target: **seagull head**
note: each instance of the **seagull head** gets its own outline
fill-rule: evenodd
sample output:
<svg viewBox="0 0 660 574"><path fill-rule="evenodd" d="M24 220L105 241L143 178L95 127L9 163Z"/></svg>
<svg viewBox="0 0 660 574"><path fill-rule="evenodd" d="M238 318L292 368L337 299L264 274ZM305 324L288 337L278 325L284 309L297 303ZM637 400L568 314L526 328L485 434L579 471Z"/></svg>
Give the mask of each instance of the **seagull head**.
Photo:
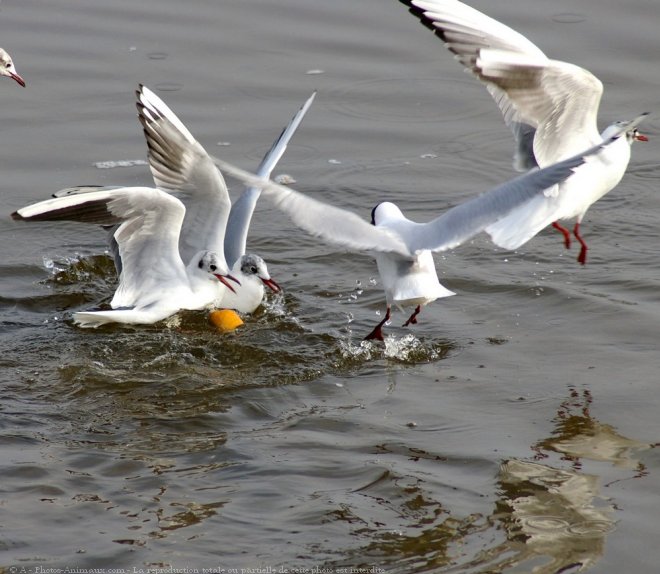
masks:
<svg viewBox="0 0 660 574"><path fill-rule="evenodd" d="M26 84L22 77L17 73L11 57L4 49L0 48L0 75L9 77L13 79L20 85L25 88Z"/></svg>
<svg viewBox="0 0 660 574"><path fill-rule="evenodd" d="M625 130L626 141L631 145L635 141L645 142L649 141L647 136L639 132L637 126L649 113L644 113L632 120L628 121L623 120L621 121L616 121L605 129L602 134L603 139L607 139L612 136Z"/></svg>
<svg viewBox="0 0 660 574"><path fill-rule="evenodd" d="M270 277L266 263L260 256L253 254L246 254L239 259L240 271L246 276L254 276L274 292L278 292L282 290L279 285ZM234 268L237 267L235 263Z"/></svg>
<svg viewBox="0 0 660 574"><path fill-rule="evenodd" d="M210 251L202 251L196 259L197 263L197 268L209 274L209 278L215 278L233 292L237 293L228 279L240 285L240 281L229 274L229 270L224 257L216 252Z"/></svg>
<svg viewBox="0 0 660 574"><path fill-rule="evenodd" d="M637 141L648 142L649 140L647 136L639 132L637 128L636 127L629 131L631 132L629 136L627 136L631 138L631 141Z"/></svg>
<svg viewBox="0 0 660 574"><path fill-rule="evenodd" d="M400 209L394 204L390 202L381 202L372 209L371 216L371 224L377 226L384 222L390 220L402 219L404 216Z"/></svg>

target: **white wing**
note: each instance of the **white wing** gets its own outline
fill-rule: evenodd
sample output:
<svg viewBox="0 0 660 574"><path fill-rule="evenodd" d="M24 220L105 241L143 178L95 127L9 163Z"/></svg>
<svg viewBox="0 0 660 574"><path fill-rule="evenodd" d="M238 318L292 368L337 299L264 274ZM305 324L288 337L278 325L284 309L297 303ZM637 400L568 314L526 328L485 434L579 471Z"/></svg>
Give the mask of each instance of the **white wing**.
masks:
<svg viewBox="0 0 660 574"><path fill-rule="evenodd" d="M118 245L123 267L120 277L120 283L112 303L113 307L131 307L148 300L165 285L176 285L187 284L187 273L178 251L179 234L186 209L178 199L162 191L151 188L134 187L79 193L50 199L25 207L12 214L13 219L32 221L75 221L106 225L119 225L113 235Z"/></svg>
<svg viewBox="0 0 660 574"><path fill-rule="evenodd" d="M435 31L462 64L484 83L500 108L506 123L513 131L517 146L514 162L516 168L522 171L537 164L543 166L576 154L598 142L597 113L603 89L602 83L587 70L564 62L548 59L538 47L513 29L456 0L401 0L426 25ZM533 156L530 150L533 137Z"/></svg>
<svg viewBox="0 0 660 574"><path fill-rule="evenodd" d="M158 187L177 194L186 205L186 214L182 229L179 249L183 260L188 261L197 251L209 249L222 255L225 233L231 204L224 179L213 163L205 149L197 142L189 131L165 103L147 87L141 85L136 92L139 118L143 126L149 150L148 157L153 177Z"/></svg>
<svg viewBox="0 0 660 574"><path fill-rule="evenodd" d="M241 256L245 254L247 237L251 220L257 201L261 193L261 188L248 187L234 203L231 208L224 243L225 256L230 269ZM314 91L285 128L264 157L256 172L258 176L268 179L273 169L284 153L288 144L314 100L316 93Z"/></svg>
<svg viewBox="0 0 660 574"><path fill-rule="evenodd" d="M443 251L457 246L507 215L514 209L543 194L545 190L571 176L574 168L583 164L586 158L598 152L625 132L628 126L624 126L603 144L595 146L579 155L543 169L536 169L522 175L446 212L429 223L421 224L403 218L390 226L372 226L353 213L316 200L287 187L260 178L217 158L213 160L226 173L240 180L245 184L263 188L263 194L274 202L275 206L289 215L295 224L306 231L329 242L357 251L365 250L397 254L409 258L423 250Z"/></svg>
<svg viewBox="0 0 660 574"><path fill-rule="evenodd" d="M411 253L403 240L395 233L389 230L375 227L354 213L322 202L307 196L288 187L280 185L245 171L222 160L214 158L216 165L227 174L241 181L246 185L262 188L262 194L274 203L276 207L287 214L298 227L317 237L352 251L366 251L393 252L405 257L411 257Z"/></svg>
<svg viewBox="0 0 660 574"><path fill-rule="evenodd" d="M627 126L623 126L618 132L601 144L595 146L578 155L541 169L536 168L494 188L473 199L451 209L427 224L416 224L406 238L408 244L413 252L425 249L441 251L455 247L505 217L514 210L532 201L545 198L545 191L568 178L574 173L574 169L585 163L586 159L598 153L611 144L626 131ZM531 239L532 235L526 238Z"/></svg>

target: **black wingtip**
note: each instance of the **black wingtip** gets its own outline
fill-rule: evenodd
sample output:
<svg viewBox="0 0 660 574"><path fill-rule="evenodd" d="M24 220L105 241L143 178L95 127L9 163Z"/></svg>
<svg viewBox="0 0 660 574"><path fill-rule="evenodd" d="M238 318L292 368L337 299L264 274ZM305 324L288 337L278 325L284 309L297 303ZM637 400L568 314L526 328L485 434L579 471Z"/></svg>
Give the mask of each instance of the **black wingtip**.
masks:
<svg viewBox="0 0 660 574"><path fill-rule="evenodd" d="M415 13L415 11L419 11L420 9L416 6L413 5L412 0L399 0L401 4L402 4L408 8L411 13Z"/></svg>
<svg viewBox="0 0 660 574"><path fill-rule="evenodd" d="M19 221L24 220L24 218L20 215L18 211L16 211L11 214L11 219Z"/></svg>
<svg viewBox="0 0 660 574"><path fill-rule="evenodd" d="M413 0L399 0L403 5L407 7L409 12L418 19L421 24L432 32L446 44L448 43L444 30L443 30L435 25L434 21L425 14L425 10L413 4ZM455 51L450 49L453 53L457 53Z"/></svg>
<svg viewBox="0 0 660 574"><path fill-rule="evenodd" d="M421 23L430 30L438 34L438 31L431 20L427 18L425 14L423 9L419 7L414 5L411 0L399 0L403 5L407 7L409 12L414 16L419 19Z"/></svg>

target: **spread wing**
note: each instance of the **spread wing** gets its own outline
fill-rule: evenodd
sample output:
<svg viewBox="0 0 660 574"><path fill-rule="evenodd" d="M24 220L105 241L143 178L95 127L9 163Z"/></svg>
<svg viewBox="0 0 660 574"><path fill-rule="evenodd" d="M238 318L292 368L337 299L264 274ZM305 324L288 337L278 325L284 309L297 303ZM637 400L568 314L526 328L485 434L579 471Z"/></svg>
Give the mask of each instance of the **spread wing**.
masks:
<svg viewBox="0 0 660 574"><path fill-rule="evenodd" d="M183 260L187 261L200 250L212 250L222 254L226 227L231 205L226 185L223 178L206 151L196 140L179 119L159 97L144 85L136 91L138 115L143 127L148 146L148 158L154 181L159 188L176 194L186 206L186 214L182 229L179 249Z"/></svg>
<svg viewBox="0 0 660 574"><path fill-rule="evenodd" d="M587 159L611 144L625 133L626 127L622 127L618 132L601 144L592 147L581 154L554 164L542 169L536 168L447 211L427 224L416 224L414 232L408 242L413 252L424 249L443 251L457 246L506 216L515 209L534 199L543 198L546 190L568 178L574 173L574 169L585 163Z"/></svg>
<svg viewBox="0 0 660 574"><path fill-rule="evenodd" d="M351 211L339 208L307 196L290 188L259 177L215 157L214 162L228 175L240 180L246 185L262 188L262 194L267 198L279 209L289 215L294 224L312 235L320 238L327 242L340 246L352 251L370 251L393 252L409 258L411 254L402 238L390 230L375 227Z"/></svg>
<svg viewBox="0 0 660 574"><path fill-rule="evenodd" d="M261 193L261 189L256 187L248 187L234 203L231 208L224 241L225 257L230 268L246 251L247 237L252 216L258 199ZM257 170L257 175L266 179L270 178L271 172L286 150L287 146L314 100L316 93L315 91L301 107L281 133L263 159Z"/></svg>
<svg viewBox="0 0 660 574"><path fill-rule="evenodd" d="M151 188L136 187L132 188L119 188L66 195L50 199L21 208L12 214L13 219L29 221L73 221L117 226L113 236L117 243L123 266L120 276L119 285L112 303L114 307L131 307L148 298L162 285L187 282L187 273L178 251L179 234L185 213L185 207L178 199L162 191Z"/></svg>
<svg viewBox="0 0 660 574"><path fill-rule="evenodd" d="M597 113L603 89L602 83L588 71L575 65L550 59L534 44L516 31L457 0L400 0L426 26L433 30L462 64L468 70L484 83L498 105L516 140L514 165L520 172L538 165L545 166L576 154L598 142Z"/></svg>

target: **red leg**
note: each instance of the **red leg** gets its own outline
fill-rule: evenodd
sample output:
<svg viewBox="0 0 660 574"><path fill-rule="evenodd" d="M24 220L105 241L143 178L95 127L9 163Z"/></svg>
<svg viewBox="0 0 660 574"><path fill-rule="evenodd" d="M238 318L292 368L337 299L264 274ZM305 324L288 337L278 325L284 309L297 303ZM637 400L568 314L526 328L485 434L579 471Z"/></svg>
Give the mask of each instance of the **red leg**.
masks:
<svg viewBox="0 0 660 574"><path fill-rule="evenodd" d="M388 304L384 319L363 339L366 340L371 340L375 339L378 340L383 341L384 339L382 332L382 328L386 322L390 320L391 309Z"/></svg>
<svg viewBox="0 0 660 574"><path fill-rule="evenodd" d="M552 223L553 228L561 232L564 238L564 243L566 248L569 249L571 245L571 241L570 232L567 228L563 227L558 221Z"/></svg>
<svg viewBox="0 0 660 574"><path fill-rule="evenodd" d="M581 245L581 249L577 259L578 262L583 265L586 264L586 257L588 248L586 243L581 236L580 231L580 223L579 221L574 225L573 233L576 238Z"/></svg>
<svg viewBox="0 0 660 574"><path fill-rule="evenodd" d="M420 313L421 309L421 305L418 305L415 310L409 318L404 324L403 327L407 327L410 324L416 324L417 322L416 316Z"/></svg>

